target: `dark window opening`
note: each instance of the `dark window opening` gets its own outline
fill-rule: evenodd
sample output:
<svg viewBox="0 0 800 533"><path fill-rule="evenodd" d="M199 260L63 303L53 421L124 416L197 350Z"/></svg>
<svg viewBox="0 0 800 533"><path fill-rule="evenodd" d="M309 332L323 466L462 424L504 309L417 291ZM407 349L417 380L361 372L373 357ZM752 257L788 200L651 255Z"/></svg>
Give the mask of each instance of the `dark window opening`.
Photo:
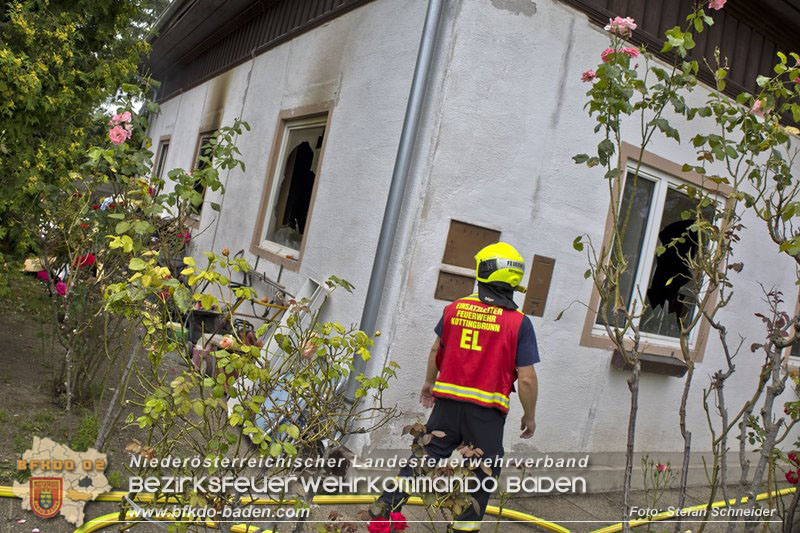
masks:
<svg viewBox="0 0 800 533"><path fill-rule="evenodd" d="M213 147L212 142L216 133L215 131L201 134L199 141L197 156L194 167L197 170L203 170L211 166L212 162ZM193 185L194 190L204 199L206 190L206 185L196 178ZM202 210L203 200L197 205L192 204L192 215L198 218Z"/></svg>
<svg viewBox="0 0 800 533"><path fill-rule="evenodd" d="M325 131L325 124L318 121L311 124L304 124L294 127L290 125L286 133L287 139L278 175L280 179L266 235L266 240L299 251L305 234L311 209L311 204Z"/></svg>
<svg viewBox="0 0 800 533"><path fill-rule="evenodd" d="M157 179L162 180L164 175L169 148L169 141L163 141L160 145L158 151L156 163L154 170L154 174Z"/></svg>
<svg viewBox="0 0 800 533"><path fill-rule="evenodd" d="M627 226L622 237L622 251L627 263L627 269L619 277L619 291L622 302L630 311L632 302L637 302L637 315L642 307L642 299L646 305L639 322L641 332L670 337L679 337L682 325L693 318L696 308L696 298L702 288L692 277L685 260L697 254L698 242L696 233L692 228L697 203L681 190L665 182L654 181L640 176L637 180L629 173L623 189L618 225L624 224L627 216ZM624 315L614 316L613 310L609 310L610 319L617 321L618 327L624 327ZM713 220L714 208L710 206L703 210L703 218ZM604 323L604 304L600 303L597 324ZM647 258L653 258L652 267L648 267ZM660 255L656 251L659 246L664 249Z"/></svg>

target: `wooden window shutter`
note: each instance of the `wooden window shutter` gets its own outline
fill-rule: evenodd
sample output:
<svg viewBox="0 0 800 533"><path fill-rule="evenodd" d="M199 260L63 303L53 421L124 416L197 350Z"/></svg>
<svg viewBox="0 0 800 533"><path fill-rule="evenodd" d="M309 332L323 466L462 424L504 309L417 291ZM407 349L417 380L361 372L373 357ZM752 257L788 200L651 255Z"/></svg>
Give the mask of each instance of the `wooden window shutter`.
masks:
<svg viewBox="0 0 800 533"><path fill-rule="evenodd" d="M525 300L523 306L523 313L539 317L543 316L548 295L555 263L555 259L543 256L535 255L533 259Z"/></svg>

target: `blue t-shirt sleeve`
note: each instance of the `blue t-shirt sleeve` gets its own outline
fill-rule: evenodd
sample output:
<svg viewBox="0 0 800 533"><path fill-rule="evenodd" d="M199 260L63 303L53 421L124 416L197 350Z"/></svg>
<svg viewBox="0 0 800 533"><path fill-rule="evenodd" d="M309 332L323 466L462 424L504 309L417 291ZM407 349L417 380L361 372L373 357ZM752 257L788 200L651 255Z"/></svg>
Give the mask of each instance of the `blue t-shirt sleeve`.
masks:
<svg viewBox="0 0 800 533"><path fill-rule="evenodd" d="M519 367L529 366L538 363L540 360L535 333L532 322L528 316L525 316L520 326L520 330L518 336L516 359L516 366Z"/></svg>
<svg viewBox="0 0 800 533"><path fill-rule="evenodd" d="M443 329L443 316L442 316L435 327L434 330L437 336L440 338L442 337Z"/></svg>

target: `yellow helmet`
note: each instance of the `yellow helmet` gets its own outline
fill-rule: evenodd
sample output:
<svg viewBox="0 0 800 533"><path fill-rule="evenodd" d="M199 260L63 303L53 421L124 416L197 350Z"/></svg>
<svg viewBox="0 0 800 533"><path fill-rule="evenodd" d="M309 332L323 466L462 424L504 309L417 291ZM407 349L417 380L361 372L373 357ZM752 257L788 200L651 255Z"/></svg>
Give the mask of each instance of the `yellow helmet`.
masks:
<svg viewBox="0 0 800 533"><path fill-rule="evenodd" d="M506 283L515 288L520 284L525 268L524 259L514 247L507 243L500 242L489 245L480 250L475 256L476 262L476 276L479 282L489 282L498 281Z"/></svg>

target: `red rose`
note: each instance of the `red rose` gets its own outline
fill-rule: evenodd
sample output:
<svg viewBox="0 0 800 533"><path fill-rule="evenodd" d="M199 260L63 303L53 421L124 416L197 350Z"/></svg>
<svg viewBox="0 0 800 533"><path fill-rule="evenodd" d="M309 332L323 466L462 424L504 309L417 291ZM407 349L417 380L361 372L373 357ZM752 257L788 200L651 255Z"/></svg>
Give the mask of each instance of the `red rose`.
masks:
<svg viewBox="0 0 800 533"><path fill-rule="evenodd" d="M786 479L790 484L794 485L798 484L799 479L798 476L797 472L790 470L785 475Z"/></svg>
<svg viewBox="0 0 800 533"><path fill-rule="evenodd" d="M112 209L116 207L116 204L112 202L108 206L109 209Z"/></svg>
<svg viewBox="0 0 800 533"><path fill-rule="evenodd" d="M408 525L405 517L402 513L398 512L391 512L390 515L390 522L391 528L395 531L401 531L407 529Z"/></svg>
<svg viewBox="0 0 800 533"><path fill-rule="evenodd" d="M77 257L75 261L75 267L80 268L93 265L97 259L93 253L89 253L82 256Z"/></svg>
<svg viewBox="0 0 800 533"><path fill-rule="evenodd" d="M784 408L784 412L787 416L788 415L790 414L790 410L788 406L785 406Z"/></svg>
<svg viewBox="0 0 800 533"><path fill-rule="evenodd" d="M90 209L97 210L101 207L100 206L99 204L93 204Z"/></svg>
<svg viewBox="0 0 800 533"><path fill-rule="evenodd" d="M80 225L81 229L88 229L89 225L86 223L81 223Z"/></svg>
<svg viewBox="0 0 800 533"><path fill-rule="evenodd" d="M368 527L368 533L390 533L391 529L390 522L387 518L383 517L375 517L369 522Z"/></svg>
<svg viewBox="0 0 800 533"><path fill-rule="evenodd" d="M789 461L796 465L800 465L800 461L798 459L797 455L793 452L791 453L789 453L787 457L788 457Z"/></svg>

